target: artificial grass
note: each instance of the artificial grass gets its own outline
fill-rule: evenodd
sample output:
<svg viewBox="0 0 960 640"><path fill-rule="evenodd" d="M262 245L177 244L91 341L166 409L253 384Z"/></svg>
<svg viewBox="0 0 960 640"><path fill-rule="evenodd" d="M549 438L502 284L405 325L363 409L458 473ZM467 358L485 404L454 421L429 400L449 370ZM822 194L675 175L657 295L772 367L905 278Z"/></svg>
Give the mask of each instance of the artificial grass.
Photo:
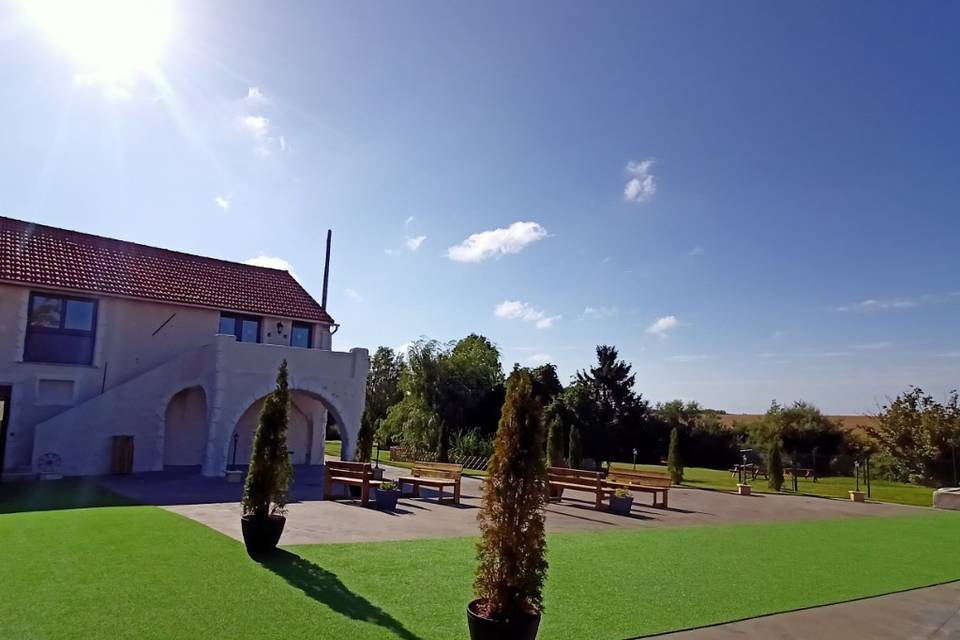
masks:
<svg viewBox="0 0 960 640"><path fill-rule="evenodd" d="M918 485L874 479L871 484L871 500L915 506L932 506L933 488ZM798 479L798 493L804 495L849 499L849 491L856 488L855 478L842 476L818 478L815 483L812 479L802 478ZM724 470L689 467L684 469L684 478L682 486L697 488L731 491L736 489L737 477ZM751 481L754 492L774 493L768 486L768 481L762 477ZM666 467L662 465L651 465L639 464L636 469L666 473ZM788 494L793 493L793 479L787 476L781 493ZM632 469L632 465L625 463L615 463L614 467ZM862 480L859 488L865 492L867 488Z"/></svg>
<svg viewBox="0 0 960 640"><path fill-rule="evenodd" d="M464 605L471 599L475 539L469 538L290 547L263 565L248 559L239 543L185 518L153 507L110 507L0 515L0 581L7 587L0 603L3 636L19 638L135 638L255 637L262 638L441 639L466 637ZM936 512L917 516L550 535L548 545L549 571L540 639L620 639L851 599L960 579L960 554L955 554L960 515Z"/></svg>

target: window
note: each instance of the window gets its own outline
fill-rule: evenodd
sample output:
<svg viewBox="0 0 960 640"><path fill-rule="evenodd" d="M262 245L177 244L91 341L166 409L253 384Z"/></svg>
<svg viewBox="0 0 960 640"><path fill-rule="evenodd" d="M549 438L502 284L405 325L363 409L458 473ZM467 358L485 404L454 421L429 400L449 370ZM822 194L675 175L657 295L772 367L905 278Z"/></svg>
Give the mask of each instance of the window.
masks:
<svg viewBox="0 0 960 640"><path fill-rule="evenodd" d="M31 293L29 305L29 313L24 352L24 361L90 365L93 361L98 302L94 300L37 293Z"/></svg>
<svg viewBox="0 0 960 640"><path fill-rule="evenodd" d="M232 314L222 313L220 319L218 334L234 335L236 339L242 342L260 342L260 319L255 317L243 316Z"/></svg>
<svg viewBox="0 0 960 640"><path fill-rule="evenodd" d="M301 322L294 322L290 334L290 346L301 348L312 348L312 325Z"/></svg>

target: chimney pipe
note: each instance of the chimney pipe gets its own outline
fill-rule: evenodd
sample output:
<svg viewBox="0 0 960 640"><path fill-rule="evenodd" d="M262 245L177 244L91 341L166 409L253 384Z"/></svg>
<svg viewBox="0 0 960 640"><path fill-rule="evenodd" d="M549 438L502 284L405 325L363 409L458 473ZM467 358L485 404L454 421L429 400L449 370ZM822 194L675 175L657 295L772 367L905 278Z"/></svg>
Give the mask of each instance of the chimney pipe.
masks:
<svg viewBox="0 0 960 640"><path fill-rule="evenodd" d="M326 241L326 250L323 277L322 295L321 306L325 311L327 307L327 303L328 285L331 249L332 230L328 229Z"/></svg>

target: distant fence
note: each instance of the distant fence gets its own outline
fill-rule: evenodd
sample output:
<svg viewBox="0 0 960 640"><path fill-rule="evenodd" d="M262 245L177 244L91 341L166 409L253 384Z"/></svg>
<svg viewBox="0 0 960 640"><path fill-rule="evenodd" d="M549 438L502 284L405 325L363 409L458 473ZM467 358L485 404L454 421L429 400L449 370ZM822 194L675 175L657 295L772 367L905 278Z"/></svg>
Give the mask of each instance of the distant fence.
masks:
<svg viewBox="0 0 960 640"><path fill-rule="evenodd" d="M436 452L413 448L398 446L390 447L390 457L392 461L412 463L417 461L428 462L436 462L438 457ZM489 458L482 456L461 456L451 455L450 457L452 462L463 465L465 469L486 470L489 463Z"/></svg>

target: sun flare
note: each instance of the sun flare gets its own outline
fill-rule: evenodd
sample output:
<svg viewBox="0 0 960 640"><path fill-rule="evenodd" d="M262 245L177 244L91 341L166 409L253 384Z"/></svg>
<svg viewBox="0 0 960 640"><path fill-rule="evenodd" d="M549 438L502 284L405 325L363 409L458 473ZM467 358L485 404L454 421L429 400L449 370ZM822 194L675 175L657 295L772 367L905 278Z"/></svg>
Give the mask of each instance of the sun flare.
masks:
<svg viewBox="0 0 960 640"><path fill-rule="evenodd" d="M23 5L27 14L56 47L69 56L78 68L77 80L118 85L131 82L139 75L154 72L162 58L175 25L175 8L172 0L24 0Z"/></svg>

